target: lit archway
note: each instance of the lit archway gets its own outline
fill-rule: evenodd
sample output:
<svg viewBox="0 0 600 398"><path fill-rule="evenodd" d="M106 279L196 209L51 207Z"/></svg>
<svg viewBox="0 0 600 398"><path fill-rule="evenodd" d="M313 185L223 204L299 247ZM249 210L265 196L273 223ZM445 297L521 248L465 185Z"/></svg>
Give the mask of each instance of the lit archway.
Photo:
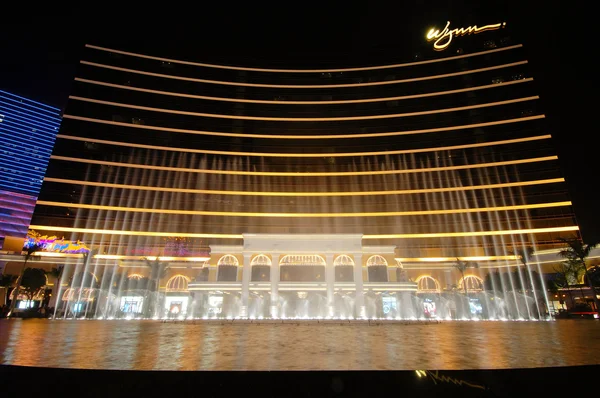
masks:
<svg viewBox="0 0 600 398"><path fill-rule="evenodd" d="M188 292L188 284L191 279L184 275L179 274L172 277L167 281L166 288L166 292Z"/></svg>
<svg viewBox="0 0 600 398"><path fill-rule="evenodd" d="M239 262L237 258L230 254L229 254L222 256L218 261L217 266L239 266Z"/></svg>
<svg viewBox="0 0 600 398"><path fill-rule="evenodd" d="M286 255L282 257L279 263L280 266L293 266L291 265L299 266L303 266L307 265L312 266L326 266L326 261L322 256L313 254L307 255L301 254L303 255Z"/></svg>
<svg viewBox="0 0 600 398"><path fill-rule="evenodd" d="M441 292L441 286L439 282L434 278L428 275L421 275L416 279L417 287L417 291L423 293L437 293Z"/></svg>
<svg viewBox="0 0 600 398"><path fill-rule="evenodd" d="M482 291L483 289L483 280L482 278L475 275L467 275L459 281L459 288L464 290L464 284L466 283L467 290L470 291Z"/></svg>
<svg viewBox="0 0 600 398"><path fill-rule="evenodd" d="M218 260L217 265L217 281L222 282L233 282L237 281L239 262L237 258L234 255L228 254L223 256Z"/></svg>
<svg viewBox="0 0 600 398"><path fill-rule="evenodd" d="M380 255L373 255L368 258L366 265L367 265L368 279L369 282L388 282L388 263L386 259Z"/></svg>
<svg viewBox="0 0 600 398"><path fill-rule="evenodd" d="M368 267L373 266L388 266L388 263L386 259L380 255L373 255L367 259L367 264L366 264Z"/></svg>
<svg viewBox="0 0 600 398"><path fill-rule="evenodd" d="M334 266L354 266L355 264L353 259L349 256L344 254L345 255L338 255L334 261Z"/></svg>
<svg viewBox="0 0 600 398"><path fill-rule="evenodd" d="M251 282L266 282L270 281L270 274L272 261L269 257L263 254L259 254L252 259L251 264Z"/></svg>
<svg viewBox="0 0 600 398"><path fill-rule="evenodd" d="M334 264L335 282L354 282L354 269L355 263L353 259L347 255L343 254L335 257Z"/></svg>

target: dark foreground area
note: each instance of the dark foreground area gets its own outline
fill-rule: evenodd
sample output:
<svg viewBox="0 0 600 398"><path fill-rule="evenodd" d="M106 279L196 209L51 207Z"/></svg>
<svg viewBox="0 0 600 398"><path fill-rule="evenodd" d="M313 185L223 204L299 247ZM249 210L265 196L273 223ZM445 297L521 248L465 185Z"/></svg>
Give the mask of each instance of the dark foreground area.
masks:
<svg viewBox="0 0 600 398"><path fill-rule="evenodd" d="M548 368L497 370L439 371L248 371L134 371L66 369L12 366L2 365L0 369L0 379L4 380L2 392L23 392L25 387L28 395L39 393L52 396L65 393L88 397L111 397L156 396L166 393L168 397L183 393L187 395L212 397L237 395L291 397L362 396L376 394L388 396L411 394L427 396L493 397L524 396L528 394L556 396L561 393L578 394L589 391L600 369L598 365Z"/></svg>

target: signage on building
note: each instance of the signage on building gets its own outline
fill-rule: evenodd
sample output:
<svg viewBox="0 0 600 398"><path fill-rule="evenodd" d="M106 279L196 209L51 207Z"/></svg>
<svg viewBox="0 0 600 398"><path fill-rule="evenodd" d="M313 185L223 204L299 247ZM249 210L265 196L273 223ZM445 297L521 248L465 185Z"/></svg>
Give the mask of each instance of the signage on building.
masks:
<svg viewBox="0 0 600 398"><path fill-rule="evenodd" d="M473 34L477 34L486 31L499 29L505 27L506 23L505 22L479 27L475 25L464 28L460 28L450 29L450 21L448 21L443 29L441 30L434 28L430 29L426 36L427 41L433 41L433 46L436 51L441 51L447 49L454 37L458 37Z"/></svg>

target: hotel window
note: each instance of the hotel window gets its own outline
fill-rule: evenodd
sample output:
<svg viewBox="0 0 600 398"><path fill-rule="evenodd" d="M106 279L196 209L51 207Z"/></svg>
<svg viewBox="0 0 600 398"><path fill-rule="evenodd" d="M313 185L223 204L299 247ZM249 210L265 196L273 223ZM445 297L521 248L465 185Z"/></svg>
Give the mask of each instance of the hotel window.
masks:
<svg viewBox="0 0 600 398"><path fill-rule="evenodd" d="M161 67L166 68L174 68L174 64L170 63L172 62L165 61L161 61Z"/></svg>
<svg viewBox="0 0 600 398"><path fill-rule="evenodd" d="M143 119L136 117L134 117L130 120L132 120L132 124L139 125L144 125L145 123Z"/></svg>
<svg viewBox="0 0 600 398"><path fill-rule="evenodd" d="M484 42L484 48L489 49L496 48L497 46L494 40L488 40Z"/></svg>
<svg viewBox="0 0 600 398"><path fill-rule="evenodd" d="M502 77L496 77L492 79L492 83L494 84L498 84L504 82L504 78Z"/></svg>

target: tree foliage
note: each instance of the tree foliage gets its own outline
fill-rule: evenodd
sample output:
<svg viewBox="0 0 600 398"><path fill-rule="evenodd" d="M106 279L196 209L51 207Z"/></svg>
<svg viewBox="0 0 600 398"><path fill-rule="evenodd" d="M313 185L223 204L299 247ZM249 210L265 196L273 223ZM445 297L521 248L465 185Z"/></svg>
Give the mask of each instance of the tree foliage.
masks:
<svg viewBox="0 0 600 398"><path fill-rule="evenodd" d="M531 290L532 286L536 290L543 290L544 288L542 277L538 272L534 271L531 272L531 283L528 275L525 275L527 271L516 269L512 271L503 272L497 271L487 274L484 280L484 290L491 291L493 290L506 292L507 291L516 291Z"/></svg>
<svg viewBox="0 0 600 398"><path fill-rule="evenodd" d="M46 285L46 278L45 273L42 269L36 268L26 268L24 271L21 283L21 288L25 293L28 297L29 300L32 300L35 295Z"/></svg>

